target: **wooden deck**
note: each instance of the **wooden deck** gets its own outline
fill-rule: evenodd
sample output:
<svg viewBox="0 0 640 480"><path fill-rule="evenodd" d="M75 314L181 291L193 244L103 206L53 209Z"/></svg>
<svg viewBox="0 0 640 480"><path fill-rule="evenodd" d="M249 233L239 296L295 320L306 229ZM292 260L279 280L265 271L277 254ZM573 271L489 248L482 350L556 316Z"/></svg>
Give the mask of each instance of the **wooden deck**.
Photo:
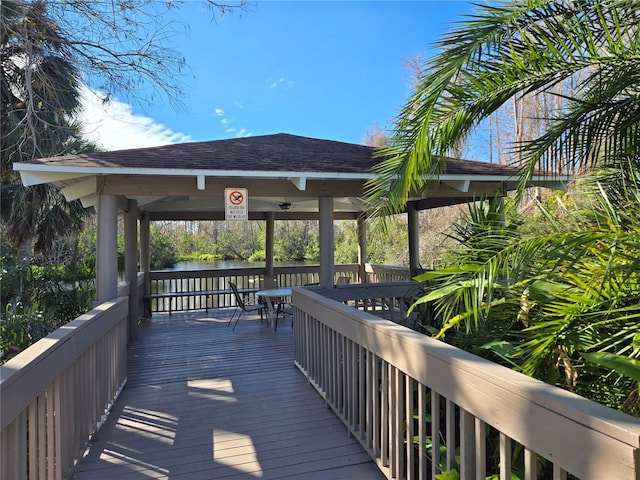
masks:
<svg viewBox="0 0 640 480"><path fill-rule="evenodd" d="M379 479L384 478L370 458L293 364L291 324L287 322L280 324L277 333L257 318L247 320L243 317L234 332L227 324L229 312L215 311L177 315L158 315L142 326L139 340L130 345L128 382L112 411L84 458L77 465L74 479L183 479L187 480L232 478Z"/></svg>

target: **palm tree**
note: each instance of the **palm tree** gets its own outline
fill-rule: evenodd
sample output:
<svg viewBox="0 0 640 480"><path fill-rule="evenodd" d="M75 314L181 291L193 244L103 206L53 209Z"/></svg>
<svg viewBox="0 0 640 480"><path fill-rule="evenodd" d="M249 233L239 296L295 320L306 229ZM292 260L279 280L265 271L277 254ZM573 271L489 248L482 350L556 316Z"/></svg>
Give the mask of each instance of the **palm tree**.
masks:
<svg viewBox="0 0 640 480"><path fill-rule="evenodd" d="M78 202L67 203L59 191L46 186L25 188L11 168L14 162L43 156L47 157L86 150L92 147L81 139L79 127L71 120L79 105L79 77L56 24L48 18L45 6L40 2L27 3L8 0L1 5L3 20L0 24L0 79L2 86L0 117L2 133L1 150L1 218L8 238L28 256L33 245L36 251L47 251L54 239L81 228L84 211ZM35 35L39 40L33 41Z"/></svg>
<svg viewBox="0 0 640 480"><path fill-rule="evenodd" d="M382 159L368 193L375 214L389 214L401 210L412 191L430 186L425 179L443 172L445 157L505 103L519 97L548 91L567 79L580 78L574 90L562 92L565 106L547 121L547 128L536 138L512 147L523 162L520 193L535 169L578 173L588 167L593 175L581 192L584 203L568 202L573 219L559 219L544 210L546 230L526 234L515 225L494 223L497 205L472 209L473 219L457 232L461 245L456 262L444 269L426 273L417 279L430 282L432 290L415 304L430 303L440 317L440 336L464 344L465 332L484 333L511 346L510 355L500 353L492 341L483 346L523 371L612 405L621 405L630 387L617 375L585 361L600 359L592 353L629 357L637 356L640 351L640 278L638 274L640 253L640 148L640 0L587 0L574 2L528 1L479 6L477 14L439 42L442 52L427 63L425 72L396 122L393 135L380 153Z"/></svg>
<svg viewBox="0 0 640 480"><path fill-rule="evenodd" d="M523 95L540 93L579 74L582 79L573 91L564 92L565 108L549 121L549 126L536 140L513 146L526 162L522 172L523 187L534 169L576 172L581 168L639 149L638 119L640 115L640 29L640 0L583 0L571 2L544 0L519 0L496 5L480 5L475 15L436 44L443 51L425 63L423 76L397 119L390 139L380 151L381 162L376 170L379 175L369 183L368 195L376 214L394 213L402 209L411 191L430 187L425 177L443 172L445 158L485 120L508 102Z"/></svg>

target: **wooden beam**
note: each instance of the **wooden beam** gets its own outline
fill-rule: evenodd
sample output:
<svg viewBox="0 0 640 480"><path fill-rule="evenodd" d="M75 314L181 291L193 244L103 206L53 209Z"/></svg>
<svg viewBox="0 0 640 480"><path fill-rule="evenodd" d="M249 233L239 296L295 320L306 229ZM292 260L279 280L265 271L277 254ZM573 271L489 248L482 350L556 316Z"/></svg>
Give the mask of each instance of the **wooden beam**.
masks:
<svg viewBox="0 0 640 480"><path fill-rule="evenodd" d="M151 221L219 221L224 221L224 212L194 212L182 211L180 212L147 212ZM319 212L289 212L275 212L275 220L319 220ZM358 217L358 212L334 212L334 218L337 220L354 220ZM267 216L269 212L249 212L249 220L266 220Z"/></svg>
<svg viewBox="0 0 640 480"><path fill-rule="evenodd" d="M140 176L135 175L114 175L105 177L102 193L115 195L138 196L174 195L179 196L222 196L225 188L231 185L248 189L250 196L268 196L315 197L324 196L343 197L362 196L364 181L360 180L319 180L307 179L304 190L299 189L290 181L286 179L255 179L219 178L207 177L205 189L199 190L192 177Z"/></svg>

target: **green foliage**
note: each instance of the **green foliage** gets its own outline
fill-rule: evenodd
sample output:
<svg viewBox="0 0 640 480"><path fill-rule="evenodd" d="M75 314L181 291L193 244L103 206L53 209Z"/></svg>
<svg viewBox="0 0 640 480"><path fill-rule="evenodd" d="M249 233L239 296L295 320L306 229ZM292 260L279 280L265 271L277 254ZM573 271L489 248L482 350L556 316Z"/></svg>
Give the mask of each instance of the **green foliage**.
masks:
<svg viewBox="0 0 640 480"><path fill-rule="evenodd" d="M8 304L6 309L2 314L2 318L0 324L0 364L5 362L48 334L51 330L51 326L47 325L42 314L37 312L30 313L25 311L23 305L19 304L14 307Z"/></svg>
<svg viewBox="0 0 640 480"><path fill-rule="evenodd" d="M370 222L368 230L367 245L368 261L374 264L397 265L408 265L408 251L407 247L408 243L407 224L405 215L394 215L385 220L384 225L374 222Z"/></svg>
<svg viewBox="0 0 640 480"><path fill-rule="evenodd" d="M440 52L421 66L422 75L395 123L392 135L380 152L381 163L376 167L377 176L369 182L367 196L374 214L383 215L400 211L411 193L437 184L437 176L444 171L446 160L486 120L503 106L524 95L547 91L565 80L570 81L580 74L584 76L573 91L561 92L565 107L554 111L555 118L545 118L545 127L537 138L513 146L512 156L523 159L522 184L523 188L536 168L548 171L574 172L577 168L615 159L630 152L639 152L637 74L640 44L637 26L640 21L639 0L570 2L517 0L498 4L478 4L476 13L460 24L435 45Z"/></svg>
<svg viewBox="0 0 640 480"><path fill-rule="evenodd" d="M595 352L593 353L582 353L582 356L589 361L596 364L604 366L632 379L637 382L640 382L640 360L620 355L613 354L605 352Z"/></svg>
<svg viewBox="0 0 640 480"><path fill-rule="evenodd" d="M556 93L563 101L534 136L513 146L513 153L522 163L519 199L535 169L571 174L586 166L593 169L591 176L570 194L554 194L531 222L521 222L516 211L489 204L471 209L467 222L458 226L453 235L460 243L447 266L419 277L433 288L416 302L414 310L428 305L440 324L440 338L517 368L523 372L614 407L622 407L636 392L628 367L620 364L622 357L636 359L640 314L640 179L638 95L638 79L640 0L565 2L520 0L496 5L478 5L477 12L438 43L442 52L428 61L414 92L397 120L393 135L380 152L382 160L369 186L368 197L375 215L401 211L412 191L428 188L445 168L446 159L480 124L501 108L525 95L547 93L563 82L574 87Z"/></svg>
<svg viewBox="0 0 640 480"><path fill-rule="evenodd" d="M621 186L604 183L597 177L586 182L573 196L581 201L569 201L562 207L574 220L566 222L544 210L533 221L546 224L535 229L527 227L525 220L500 225L497 221L498 205L485 204L479 216L477 207L472 207L467 223L455 229L460 246L456 251L458 260L453 265L423 274L419 279L430 282L433 288L419 299L413 306L432 305L441 324L440 338L474 352L607 405L620 408L633 392L623 375L634 379L620 364L613 365L605 359L636 356L639 350L634 340L640 335L640 275L638 271L640 252L640 197L636 194L615 198L615 205L607 193L613 188L618 195ZM583 360L598 359L598 366Z"/></svg>
<svg viewBox="0 0 640 480"><path fill-rule="evenodd" d="M152 269L159 269L168 268L174 265L177 261L176 247L172 238L168 235L160 231L155 225L151 225L150 232L150 261Z"/></svg>
<svg viewBox="0 0 640 480"><path fill-rule="evenodd" d="M265 250L261 249L256 251L249 257L248 261L253 262L265 261L266 259L266 254Z"/></svg>
<svg viewBox="0 0 640 480"><path fill-rule="evenodd" d="M274 245L274 259L281 262L290 261L298 262L303 261L319 261L319 234L317 222L301 221L280 221L275 224Z"/></svg>
<svg viewBox="0 0 640 480"><path fill-rule="evenodd" d="M460 475L457 469L453 469L448 471L440 473L435 475L435 479L438 480L460 480Z"/></svg>
<svg viewBox="0 0 640 480"><path fill-rule="evenodd" d="M34 260L22 259L4 255L0 282L2 293L2 302L0 316L0 361L3 362L46 335L89 310L95 297L94 272L93 264L89 265L81 261L70 262L64 265L57 265Z"/></svg>
<svg viewBox="0 0 640 480"><path fill-rule="evenodd" d="M357 225L354 221L342 221L336 223L335 234L334 236L335 246L334 258L336 263L340 264L357 263L358 259L358 248Z"/></svg>

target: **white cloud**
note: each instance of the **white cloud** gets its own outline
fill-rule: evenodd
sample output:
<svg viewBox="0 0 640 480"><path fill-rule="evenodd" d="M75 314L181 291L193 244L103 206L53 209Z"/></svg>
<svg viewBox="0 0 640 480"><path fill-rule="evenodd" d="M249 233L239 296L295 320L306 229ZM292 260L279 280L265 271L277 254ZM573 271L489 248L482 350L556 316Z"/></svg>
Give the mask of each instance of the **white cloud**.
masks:
<svg viewBox="0 0 640 480"><path fill-rule="evenodd" d="M267 79L267 82L271 82L269 87L270 89L274 89L279 87L283 87L287 89L293 86L293 82L289 80L288 80L284 77L280 77L280 78L274 81Z"/></svg>
<svg viewBox="0 0 640 480"><path fill-rule="evenodd" d="M215 111L215 115L218 116L223 116L224 114L224 110L220 108L216 108Z"/></svg>
<svg viewBox="0 0 640 480"><path fill-rule="evenodd" d="M103 95L84 87L82 94L82 110L77 116L86 139L109 151L114 150L149 147L191 141L190 136L180 132L175 132L150 118L132 113L131 105L114 100L105 103Z"/></svg>

